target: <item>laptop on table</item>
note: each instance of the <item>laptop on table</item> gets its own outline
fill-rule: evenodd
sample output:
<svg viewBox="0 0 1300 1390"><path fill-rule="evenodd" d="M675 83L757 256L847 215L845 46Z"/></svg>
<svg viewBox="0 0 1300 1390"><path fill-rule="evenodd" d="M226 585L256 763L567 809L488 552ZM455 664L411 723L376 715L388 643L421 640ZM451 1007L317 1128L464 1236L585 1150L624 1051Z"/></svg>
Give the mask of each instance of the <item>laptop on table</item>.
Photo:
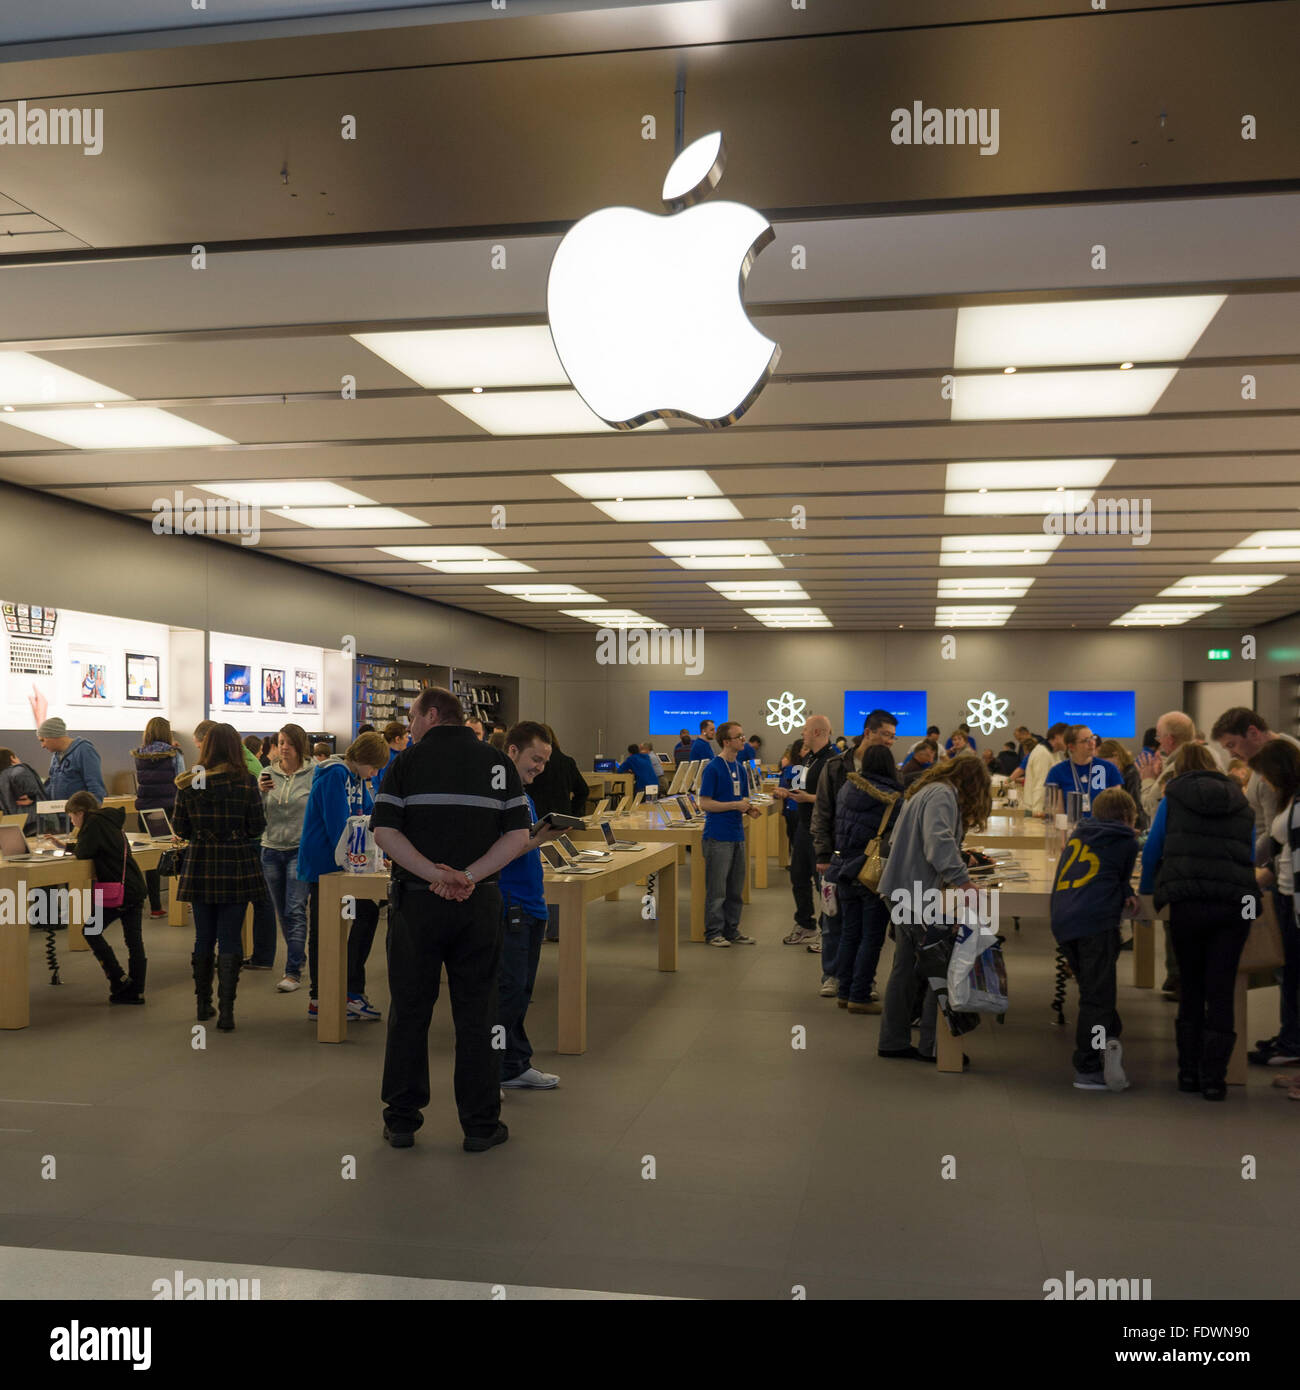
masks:
<svg viewBox="0 0 1300 1390"><path fill-rule="evenodd" d="M595 862L610 861L613 857L609 851L591 848L579 850L574 844L567 834L561 834L554 842L568 860L579 863L588 861Z"/></svg>
<svg viewBox="0 0 1300 1390"><path fill-rule="evenodd" d="M540 852L548 865L554 870L560 873L571 874L590 874L602 872L597 866L573 863L569 862L553 842L540 846Z"/></svg>
<svg viewBox="0 0 1300 1390"><path fill-rule="evenodd" d="M56 848L45 850L33 850L20 827L14 826L0 826L0 860L6 863L25 863L42 862L69 856L72 852L63 848Z"/></svg>
<svg viewBox="0 0 1300 1390"><path fill-rule="evenodd" d="M607 820L601 823L600 828L606 844L609 849L626 852L642 850L647 847L645 845L629 841L624 841L616 838L609 821Z"/></svg>

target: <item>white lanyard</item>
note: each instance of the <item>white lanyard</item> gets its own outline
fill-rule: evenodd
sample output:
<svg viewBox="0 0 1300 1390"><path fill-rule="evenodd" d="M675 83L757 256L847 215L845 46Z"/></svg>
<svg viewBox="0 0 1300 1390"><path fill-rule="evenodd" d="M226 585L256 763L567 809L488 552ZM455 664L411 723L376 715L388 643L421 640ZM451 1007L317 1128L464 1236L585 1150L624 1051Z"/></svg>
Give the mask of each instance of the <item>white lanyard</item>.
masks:
<svg viewBox="0 0 1300 1390"><path fill-rule="evenodd" d="M1093 764L1090 759L1084 778L1084 784L1081 790L1079 786L1079 776L1076 764L1071 759L1070 764L1075 789L1082 797L1082 808L1085 813L1090 812L1090 805L1091 777Z"/></svg>

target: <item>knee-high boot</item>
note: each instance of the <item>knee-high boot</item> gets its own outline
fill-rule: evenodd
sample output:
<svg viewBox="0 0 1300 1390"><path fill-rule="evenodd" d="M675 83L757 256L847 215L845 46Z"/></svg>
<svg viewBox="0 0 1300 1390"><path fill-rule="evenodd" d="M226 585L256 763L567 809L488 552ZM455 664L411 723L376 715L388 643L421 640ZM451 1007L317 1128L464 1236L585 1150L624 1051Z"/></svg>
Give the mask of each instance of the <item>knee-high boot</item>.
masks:
<svg viewBox="0 0 1300 1390"><path fill-rule="evenodd" d="M191 958L197 1003L197 1018L201 1023L214 1016L215 1011L212 1006L212 990L214 967L214 957L207 953L196 953Z"/></svg>
<svg viewBox="0 0 1300 1390"><path fill-rule="evenodd" d="M1202 1094L1206 1100L1221 1101L1226 1100L1226 1071L1236 1039L1236 1032L1222 1032L1206 1029L1204 1038L1200 1070Z"/></svg>
<svg viewBox="0 0 1300 1390"><path fill-rule="evenodd" d="M237 991L237 984L242 964L241 954L219 954L217 958L217 969L218 1029L222 1031L233 1031L235 1027L233 1009Z"/></svg>

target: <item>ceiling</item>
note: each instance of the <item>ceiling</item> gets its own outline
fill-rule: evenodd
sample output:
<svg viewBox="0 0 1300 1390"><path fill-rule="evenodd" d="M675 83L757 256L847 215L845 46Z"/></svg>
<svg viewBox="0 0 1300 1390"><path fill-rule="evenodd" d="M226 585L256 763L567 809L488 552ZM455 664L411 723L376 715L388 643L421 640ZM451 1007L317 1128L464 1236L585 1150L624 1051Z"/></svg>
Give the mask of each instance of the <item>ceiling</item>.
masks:
<svg viewBox="0 0 1300 1390"><path fill-rule="evenodd" d="M783 348L777 374L739 423L717 431L674 420L662 431L495 437L354 340L354 332L544 324L546 272L559 237L524 213L476 235L395 236L387 204L365 235L302 245L267 218L238 249L216 247L202 272L185 255L145 248L128 254L17 256L1 269L0 351L25 351L233 442L183 449L68 448L0 418L0 478L148 521L157 500L208 481L329 480L426 523L415 529L366 529L364 505L348 528L321 530L263 512L259 551L546 631L590 630L580 618L489 589L491 583L570 584L671 627L760 630L759 622L707 581L797 581L836 629L935 628L940 580L1033 579L1013 604L1009 628L1104 627L1187 575L1269 573L1285 577L1250 595L1222 597L1190 626L1241 628L1300 610L1300 563L1215 563L1254 532L1300 529L1300 285L1300 194L1250 192L1191 198L1194 177L1163 195L1033 207L980 207L871 216L780 217L781 197L762 198L777 235L752 268L745 296L753 322ZM1220 294L1228 298L1186 353L1134 365L1173 369L1171 383L1142 414L955 420L940 378L953 373L958 313L987 304L1054 303ZM949 464L985 461L1062 461L1113 458L1095 497L1149 500L1151 540L1136 546L1130 536L1066 536L1042 564L993 568L940 562L944 539L993 533L1042 538L1042 515L964 516L945 512ZM741 515L727 522L615 522L554 478L555 473L702 469ZM681 569L651 542L764 541L781 567L754 571ZM186 200L155 188L144 206L134 185L99 222L152 237L155 249L186 228ZM381 550L400 545L485 546L533 571L487 576L441 573ZM564 195L600 207L609 189L580 190L593 166L572 160ZM1065 334L1053 362L1116 372L1117 362L1079 355ZM647 187L667 158L663 139L635 166ZM76 206L71 186L43 171L41 185ZM78 245L123 245L84 225ZM343 378L356 378L357 400L340 399ZM1094 245L1107 246L1108 268L1093 269ZM1255 398L1242 399L1242 375L1255 377ZM505 247L506 269L493 269L493 247ZM1101 169L1093 187L1115 186Z"/></svg>

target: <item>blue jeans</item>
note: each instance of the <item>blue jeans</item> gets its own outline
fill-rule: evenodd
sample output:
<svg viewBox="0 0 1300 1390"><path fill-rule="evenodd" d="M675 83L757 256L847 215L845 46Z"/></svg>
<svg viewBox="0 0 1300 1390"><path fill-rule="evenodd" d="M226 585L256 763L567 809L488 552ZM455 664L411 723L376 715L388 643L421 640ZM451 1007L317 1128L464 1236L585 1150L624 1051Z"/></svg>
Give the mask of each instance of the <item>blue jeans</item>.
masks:
<svg viewBox="0 0 1300 1390"><path fill-rule="evenodd" d="M242 926L248 903L244 901L232 903L215 903L195 901L191 903L195 927L195 955L211 957L215 945L218 954L238 954L242 959Z"/></svg>
<svg viewBox="0 0 1300 1390"><path fill-rule="evenodd" d="M746 846L744 840L726 841L706 837L701 842L706 878L706 940L721 936L731 940L738 936L743 903L743 894L747 869Z"/></svg>
<svg viewBox="0 0 1300 1390"><path fill-rule="evenodd" d="M512 910L509 904L503 902L503 937L498 978L497 1022L505 1031L505 1048L501 1065L501 1080L513 1080L531 1067L532 1049L524 1027L525 1016L531 1000L540 958L542 941L547 929L548 919L535 917L523 912L515 913L515 921L511 922Z"/></svg>
<svg viewBox="0 0 1300 1390"><path fill-rule="evenodd" d="M837 964L844 921L844 900L837 883L836 889L839 911L834 915L822 914L820 918L821 936L821 971L823 980L830 978L837 978Z"/></svg>
<svg viewBox="0 0 1300 1390"><path fill-rule="evenodd" d="M869 1001L889 919L888 906L876 895L858 884L840 884L839 889L840 917L840 933L834 973L838 979L838 997L856 1003L865 1003Z"/></svg>
<svg viewBox="0 0 1300 1390"><path fill-rule="evenodd" d="M288 850L262 848L261 855L263 874L268 886L270 903L278 919L287 947L285 974L296 979L301 977L306 960L308 884L298 879L296 870L298 851L296 847ZM254 957L258 955L255 918L255 942Z"/></svg>

